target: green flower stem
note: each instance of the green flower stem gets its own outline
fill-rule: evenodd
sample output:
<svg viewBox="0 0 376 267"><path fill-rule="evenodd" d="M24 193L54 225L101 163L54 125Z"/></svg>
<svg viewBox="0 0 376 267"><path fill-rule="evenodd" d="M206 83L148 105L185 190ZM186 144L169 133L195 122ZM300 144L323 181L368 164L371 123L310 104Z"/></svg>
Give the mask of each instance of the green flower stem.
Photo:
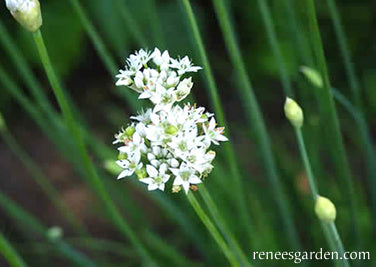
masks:
<svg viewBox="0 0 376 267"><path fill-rule="evenodd" d="M328 228L331 235L331 237L337 249L337 251L339 254L340 255L344 255L345 252L344 247L337 229L335 223L333 222L329 223L328 224ZM351 266L350 265L348 261L349 260L343 259L341 262L342 266L347 267Z"/></svg>
<svg viewBox="0 0 376 267"><path fill-rule="evenodd" d="M352 177L340 130L340 126L333 98L331 93L331 89L324 51L317 20L315 8L313 0L306 0L306 5L308 20L309 18L310 31L312 35L314 47L314 51L319 65L319 69L323 78L324 88L317 90L316 89L318 101L322 112L322 116L325 117L327 131L329 138L331 152L339 178L344 182L345 188L343 188L343 193L346 197L352 218L353 231L357 244L361 240L360 236L358 218L356 206L356 202L357 196L356 196L353 184Z"/></svg>
<svg viewBox="0 0 376 267"><path fill-rule="evenodd" d="M79 18L94 46L97 51L99 56L103 62L106 68L112 77L116 75L118 70L117 65L113 59L110 53L107 49L103 41L88 17L78 0L70 0L71 5ZM124 91L122 87L120 90L115 90L116 94L124 98L132 110L135 111L140 107L139 101L135 101L136 99L135 95L129 90L125 90Z"/></svg>
<svg viewBox="0 0 376 267"><path fill-rule="evenodd" d="M1 127L0 132L1 135L7 144L20 161L22 162L31 174L35 181L42 189L47 196L53 204L61 213L65 217L67 221L71 223L78 232L83 235L87 235L86 227L84 225L71 211L65 203L61 201L59 197L59 193L54 187L36 164L27 154L21 147L13 136L9 131L5 125Z"/></svg>
<svg viewBox="0 0 376 267"><path fill-rule="evenodd" d="M265 27L269 42L278 66L279 67L280 77L284 91L285 95L290 96L288 97L293 97L293 92L292 88L291 81L287 72L287 68L280 49L277 38L272 17L268 5L267 0L257 0Z"/></svg>
<svg viewBox="0 0 376 267"><path fill-rule="evenodd" d="M239 263L238 263L236 258L217 229L210 219L206 214L192 192L187 193L187 198L193 208L200 219L219 246L226 257L232 266L239 266Z"/></svg>
<svg viewBox="0 0 376 267"><path fill-rule="evenodd" d="M258 104L240 52L240 49L236 41L235 34L232 28L228 14L226 10L226 6L223 0L213 0L214 5L219 23L222 30L227 48L233 64L238 74L239 84L238 89L245 108L246 114L249 119L249 124L254 130L260 150L262 161L265 165L265 170L270 181L274 196L282 217L282 220L286 228L288 239L296 250L301 247L298 239L298 235L293 221L290 207L285 194L283 191L282 186L273 155L269 137L260 108Z"/></svg>
<svg viewBox="0 0 376 267"><path fill-rule="evenodd" d="M12 39L2 22L0 21L0 41L4 47L7 53L14 63L17 69L23 77L25 81L28 86L28 88L33 96L40 105L43 111L48 113L53 110L52 106L43 92L40 88L41 88L40 84L34 76L28 63L24 58L22 54L15 43Z"/></svg>
<svg viewBox="0 0 376 267"><path fill-rule="evenodd" d="M0 252L1 254L7 261L12 267L22 267L26 266L25 262L23 260L18 254L17 252L12 246L6 239L0 231Z"/></svg>
<svg viewBox="0 0 376 267"><path fill-rule="evenodd" d="M121 216L107 192L93 165L87 152L83 141L80 135L80 131L74 120L74 118L63 91L52 67L40 30L38 30L33 36L48 78L63 114L65 121L75 143L79 151L83 164L86 169L88 178L95 191L100 197L108 211L110 217L114 224L119 228L120 232L130 240L142 258L148 262L153 262L149 254L130 227Z"/></svg>
<svg viewBox="0 0 376 267"><path fill-rule="evenodd" d="M300 151L306 171L307 171L307 175L311 192L314 202L315 202L318 196L318 191L313 173L309 160L308 156L303 137L301 129L299 128L300 129L295 129L296 134Z"/></svg>
<svg viewBox="0 0 376 267"><path fill-rule="evenodd" d="M242 262L242 266L252 266L249 262L249 260L240 247L237 241L229 229L219 211L217 206L211 197L204 184L200 184L199 186L199 190L198 190L204 201L210 213L218 227L229 244L235 251L240 262Z"/></svg>
<svg viewBox="0 0 376 267"><path fill-rule="evenodd" d="M360 139L366 155L366 159L368 171L368 176L371 184L370 193L372 198L374 229L376 232L376 163L375 147L369 136L370 130L366 122L366 121L363 109L363 102L361 96L361 88L358 76L356 74L355 68L352 62L350 50L348 46L348 41L345 34L335 0L326 0L329 7L330 14L338 41L338 42L349 83L355 105L358 110L358 116L359 118L358 123L360 134L364 137Z"/></svg>
<svg viewBox="0 0 376 267"><path fill-rule="evenodd" d="M87 266L91 267L96 265L82 253L77 251L70 246L62 240L59 239L55 240L49 240L46 235L47 228L43 225L34 217L20 207L4 194L0 190L0 205L9 215L14 221L20 225L20 229L28 233L31 231L36 233L41 236L47 239L60 254L64 256L73 263L77 266Z"/></svg>
<svg viewBox="0 0 376 267"><path fill-rule="evenodd" d="M191 29L202 63L208 85L208 90L212 104L214 107L217 119L220 125L224 126L228 135L230 136L229 128L225 118L217 87L211 67L199 29L196 18L195 17L189 0L182 0L183 5L188 18ZM235 151L230 141L223 144L230 169L235 185L237 203L242 221L246 228L249 235L249 239L251 242L251 235L254 231L253 224L250 219L246 204L247 203L241 179L242 179L236 157Z"/></svg>
<svg viewBox="0 0 376 267"><path fill-rule="evenodd" d="M308 156L301 129L296 127L295 130L299 146L299 148L304 164L306 170L312 197L315 204L319 193L316 184L314 175L311 166ZM344 255L344 250L342 242L334 222L321 222L324 234L327 240L329 245L332 249L334 247L341 257ZM349 266L348 261L344 259L342 262L342 266Z"/></svg>

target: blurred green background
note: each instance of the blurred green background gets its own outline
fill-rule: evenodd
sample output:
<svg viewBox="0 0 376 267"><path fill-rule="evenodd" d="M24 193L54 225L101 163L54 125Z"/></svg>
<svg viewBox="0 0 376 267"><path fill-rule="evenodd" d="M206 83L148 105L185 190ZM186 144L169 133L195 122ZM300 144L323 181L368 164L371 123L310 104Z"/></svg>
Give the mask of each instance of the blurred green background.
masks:
<svg viewBox="0 0 376 267"><path fill-rule="evenodd" d="M67 242L104 266L137 266L140 261L129 244L120 237L108 221L96 197L80 178L79 167L73 165L69 151L62 151L39 127L5 87L4 83L0 83L0 108L9 128L17 140L58 190L60 199L84 222L91 236L96 238L96 243L84 238L80 238L36 184L16 154L12 153L7 145L0 139L0 190L49 227L58 226L62 228ZM337 104L341 127L358 197L358 218L362 235L361 248L352 240L350 215L346 205L346 196L340 193L341 177L336 177L328 152L329 140L325 134L326 120L320 116L312 88L299 71L300 66L305 65L316 68L315 64L310 64L301 52L310 54L310 40L304 5L298 0L289 1L291 10L283 1L269 0L268 5L272 15L286 71L291 81L296 96L305 111L306 126L304 130L321 194L330 197L337 206L339 231L348 250L362 250L375 252L375 233L372 223L370 185L367 175L366 159L353 118L343 106ZM326 246L319 224L314 215L307 182L293 132L283 113L284 94L280 79L278 66L270 45L257 1L234 0L227 2L244 60L271 137L272 147L288 200L293 209L293 217L304 250L313 251ZM79 117L85 122L93 136L111 148L114 133L127 123L132 110L116 91L128 88L115 88L113 75L104 64L70 1L41 0L43 19L42 31L54 66L66 89L79 111ZM254 248L243 246L247 257L254 250L291 250L284 236L268 181L265 177L253 131L244 123L247 119L240 103L242 98L235 89L239 84L235 69L229 58L211 1L191 1L215 76L231 132L231 141L236 150L249 203L250 215L257 229ZM169 50L171 56L187 55L199 66L200 61L183 8L180 1L144 0L80 0L82 6L112 55L118 69L123 68L127 56L140 48ZM170 258L159 251L154 235L158 235L192 264L219 266L228 264L181 194L164 197L162 202L154 200L162 193L150 192L127 179L116 181L116 176L105 171L103 160L93 154L93 159L126 219L163 265L173 264ZM361 83L364 115L373 138L375 134L376 116L376 42L375 38L376 18L376 2L369 0L342 0L337 2L356 72ZM6 212L1 211L0 229L32 266L64 266L69 261L54 252L50 243L44 241L33 231L18 226ZM332 85L350 100L351 92L326 1L316 1L317 12ZM58 110L57 104L47 81L31 36L14 21L3 3L0 9L1 35L7 32L31 67L53 106ZM215 171L207 185L227 221L242 243L243 230L232 216L233 196L226 194L224 189L231 180L231 175L215 182L214 178L227 172L222 149L218 147ZM3 43L0 43L0 64L8 75L21 89L25 97L31 98L26 85ZM193 91L197 103L213 111L202 72L194 75ZM302 42L298 46L296 33L292 31L289 22L290 11L294 11L300 22ZM291 262L259 262L273 266L291 266ZM176 210L167 212L164 206L174 202ZM312 266L330 265L330 262L313 262ZM376 266L371 262L360 262L361 266ZM181 213L185 215L183 223L178 218ZM108 160L115 159L116 154L108 156Z"/></svg>

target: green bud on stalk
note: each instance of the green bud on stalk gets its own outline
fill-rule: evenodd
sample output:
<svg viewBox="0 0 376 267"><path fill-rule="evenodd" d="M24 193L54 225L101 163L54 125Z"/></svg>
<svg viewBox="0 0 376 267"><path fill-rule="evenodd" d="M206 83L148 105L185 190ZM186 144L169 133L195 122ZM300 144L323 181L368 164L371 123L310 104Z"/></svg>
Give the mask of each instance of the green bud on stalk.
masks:
<svg viewBox="0 0 376 267"><path fill-rule="evenodd" d="M325 222L334 222L336 218L336 208L334 204L332 203L330 199L320 196L318 196L316 201L315 208L315 212L319 219Z"/></svg>
<svg viewBox="0 0 376 267"><path fill-rule="evenodd" d="M310 82L315 86L319 88L322 88L323 86L323 80L319 72L316 70L312 68L306 66L302 66L301 65L300 70L307 79Z"/></svg>
<svg viewBox="0 0 376 267"><path fill-rule="evenodd" d="M303 112L299 105L293 100L292 99L287 97L285 103L284 108L285 116L288 118L292 125L296 128L301 128L303 124L304 119Z"/></svg>
<svg viewBox="0 0 376 267"><path fill-rule="evenodd" d="M9 10L14 18L26 29L31 32L35 32L41 27L42 23L42 17L40 8L40 4L38 0L6 0L6 5Z"/></svg>

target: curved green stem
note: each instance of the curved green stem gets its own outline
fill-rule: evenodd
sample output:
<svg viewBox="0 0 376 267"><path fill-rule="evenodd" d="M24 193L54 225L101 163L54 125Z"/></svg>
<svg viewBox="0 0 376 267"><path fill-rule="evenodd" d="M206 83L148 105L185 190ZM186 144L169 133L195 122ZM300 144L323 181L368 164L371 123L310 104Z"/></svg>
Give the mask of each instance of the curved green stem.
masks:
<svg viewBox="0 0 376 267"><path fill-rule="evenodd" d="M117 226L122 234L130 240L143 259L148 262L152 262L152 258L142 244L130 227L121 216L106 190L93 164L90 159L81 136L79 128L76 124L70 107L67 101L62 88L53 69L47 50L45 46L41 32L39 30L33 34L34 39L49 81L63 114L66 123L74 142L78 149L83 165L87 171L86 176L90 184L103 202L113 223Z"/></svg>
<svg viewBox="0 0 376 267"><path fill-rule="evenodd" d="M200 56L206 79L208 86L208 90L212 104L214 107L218 122L225 127L228 135L230 135L229 129L223 110L217 87L212 70L201 35L199 29L196 18L195 17L189 0L182 0L183 5L188 18L189 24ZM242 222L247 230L249 237L250 243L252 243L251 235L254 231L254 227L247 210L246 199L244 192L242 180L234 148L230 141L223 144L232 176L234 178L237 203Z"/></svg>
<svg viewBox="0 0 376 267"><path fill-rule="evenodd" d="M297 249L301 248L298 236L292 217L293 218L290 207L283 189L276 166L270 142L269 134L267 132L264 120L250 81L246 69L240 50L236 40L234 31L231 25L229 16L226 10L226 6L223 0L213 0L214 5L219 23L222 30L226 46L232 62L238 75L239 84L238 89L241 96L250 127L253 128L259 145L261 157L270 183L275 197L276 204L279 208L282 219L287 231L288 239L294 248Z"/></svg>
<svg viewBox="0 0 376 267"><path fill-rule="evenodd" d="M0 231L0 252L7 261L12 267L25 267L26 265L22 258L21 258L17 252L12 246L6 239Z"/></svg>
<svg viewBox="0 0 376 267"><path fill-rule="evenodd" d="M323 78L324 86L321 90L316 90L317 98L321 108L322 116L325 117L327 132L330 139L330 148L333 160L334 160L336 170L344 185L343 192L346 197L352 218L353 230L356 240L359 245L360 239L359 226L356 205L356 201L357 197L354 189L352 177L342 138L338 117L331 92L331 88L328 71L325 58L324 51L317 20L315 8L313 0L306 0L307 13L315 51L314 51L319 65L319 69Z"/></svg>
<svg viewBox="0 0 376 267"><path fill-rule="evenodd" d="M232 266L239 266L239 262L238 264L236 257L233 254L231 250L228 246L223 238L220 234L217 229L206 214L195 197L192 192L187 193L187 198L193 208L200 219L219 246L226 257Z"/></svg>
<svg viewBox="0 0 376 267"><path fill-rule="evenodd" d="M318 195L318 191L312 169L309 160L308 156L303 137L301 129L295 129L296 134L300 151L306 171L307 171L307 175L312 196L314 201L316 201Z"/></svg>

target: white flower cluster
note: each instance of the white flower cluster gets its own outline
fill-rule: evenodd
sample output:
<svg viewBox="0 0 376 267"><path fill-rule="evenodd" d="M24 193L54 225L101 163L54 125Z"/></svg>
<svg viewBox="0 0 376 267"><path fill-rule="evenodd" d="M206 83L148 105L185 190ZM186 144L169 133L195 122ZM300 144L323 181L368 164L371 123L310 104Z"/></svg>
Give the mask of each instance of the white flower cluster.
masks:
<svg viewBox="0 0 376 267"><path fill-rule="evenodd" d="M121 143L117 164L124 169L117 178L120 179L135 173L140 181L148 185L148 190L158 189L164 191L165 185L169 180L173 180L172 187L172 192L179 192L182 186L187 194L191 185L199 184L210 173L213 168L212 162L215 157L215 152L209 149L212 143L218 145L220 141L228 140L223 134L223 127L216 127L216 121L211 113L205 112L205 108L187 104L182 107L173 103L182 101L189 93L193 85L191 78L181 78L188 72L195 72L202 68L193 65L187 57L180 59L172 59L166 51L162 53L156 48L153 53L141 50L127 58L127 67L117 75L117 85L125 85L139 93L139 99L148 99L154 104L154 108L150 108L136 116L130 117L133 121L126 129L115 135L115 143Z"/></svg>

